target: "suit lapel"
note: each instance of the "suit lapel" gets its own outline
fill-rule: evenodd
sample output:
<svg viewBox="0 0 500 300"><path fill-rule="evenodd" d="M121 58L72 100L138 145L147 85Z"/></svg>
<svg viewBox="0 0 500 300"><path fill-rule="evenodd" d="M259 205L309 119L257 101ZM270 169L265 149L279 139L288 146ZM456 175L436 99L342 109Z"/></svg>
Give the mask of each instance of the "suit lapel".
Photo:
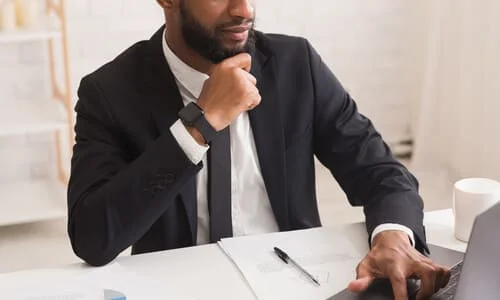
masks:
<svg viewBox="0 0 500 300"><path fill-rule="evenodd" d="M170 127L178 118L178 111L184 106L181 95L177 86L174 76L171 71L164 55L162 42L164 26L156 32L148 43L144 60L144 89L143 93L148 96L144 100L150 107L155 127L159 135L168 133Z"/></svg>
<svg viewBox="0 0 500 300"><path fill-rule="evenodd" d="M271 55L260 45L256 50L252 52L252 67L251 72L257 79L257 86L262 99L260 105L253 110L248 112L254 137L259 161L263 177L273 211L281 231L290 229L288 213L288 204L286 198L286 183L284 145L283 126L281 120L280 109L278 99L279 95L276 89L276 70Z"/></svg>
<svg viewBox="0 0 500 300"><path fill-rule="evenodd" d="M170 127L178 118L178 113L184 106L174 75L171 71L164 55L162 43L164 29L164 25L153 36L148 42L148 45L145 47L143 81L143 92L145 105L148 105L152 115L153 126L158 136L165 134L170 134ZM192 238L194 244L196 242L197 228L197 219L196 180L190 180L181 193L181 199L183 200L190 225Z"/></svg>

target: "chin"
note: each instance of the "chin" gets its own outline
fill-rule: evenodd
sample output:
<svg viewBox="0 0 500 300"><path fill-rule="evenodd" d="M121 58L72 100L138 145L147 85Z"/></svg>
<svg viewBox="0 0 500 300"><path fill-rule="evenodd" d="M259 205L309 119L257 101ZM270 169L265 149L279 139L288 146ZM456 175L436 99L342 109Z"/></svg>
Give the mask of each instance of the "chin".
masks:
<svg viewBox="0 0 500 300"><path fill-rule="evenodd" d="M249 40L245 40L243 41L239 41L237 42L233 41L226 43L225 48L226 49L230 52L235 52L237 53L246 52L247 46L247 41Z"/></svg>

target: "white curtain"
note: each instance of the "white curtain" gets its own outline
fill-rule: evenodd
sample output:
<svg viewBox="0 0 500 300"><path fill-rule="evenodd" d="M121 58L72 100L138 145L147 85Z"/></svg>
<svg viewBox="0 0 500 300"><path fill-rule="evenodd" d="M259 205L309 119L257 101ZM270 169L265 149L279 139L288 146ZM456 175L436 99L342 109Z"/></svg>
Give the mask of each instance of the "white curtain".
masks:
<svg viewBox="0 0 500 300"><path fill-rule="evenodd" d="M418 116L414 125L415 146L412 167L415 170L435 172L444 171L453 178L476 176L500 180L500 0L439 0L429 2L429 9L431 20L426 76Z"/></svg>

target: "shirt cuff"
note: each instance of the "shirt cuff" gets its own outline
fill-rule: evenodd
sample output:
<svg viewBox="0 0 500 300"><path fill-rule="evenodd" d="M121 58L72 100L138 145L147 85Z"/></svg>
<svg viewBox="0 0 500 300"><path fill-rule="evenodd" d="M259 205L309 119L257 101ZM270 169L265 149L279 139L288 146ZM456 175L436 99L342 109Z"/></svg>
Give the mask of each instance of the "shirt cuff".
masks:
<svg viewBox="0 0 500 300"><path fill-rule="evenodd" d="M415 240L413 231L407 227L399 224L390 223L386 223L384 224L378 225L374 230L371 237L371 243L373 243L373 240L378 233L385 231L392 230L396 230L401 231L407 234L408 235L410 240L413 247L415 247Z"/></svg>
<svg viewBox="0 0 500 300"><path fill-rule="evenodd" d="M190 159L193 164L197 164L201 161L208 150L209 146L200 145L189 132L180 119L179 119L169 128L172 134L181 148L185 153L188 158Z"/></svg>

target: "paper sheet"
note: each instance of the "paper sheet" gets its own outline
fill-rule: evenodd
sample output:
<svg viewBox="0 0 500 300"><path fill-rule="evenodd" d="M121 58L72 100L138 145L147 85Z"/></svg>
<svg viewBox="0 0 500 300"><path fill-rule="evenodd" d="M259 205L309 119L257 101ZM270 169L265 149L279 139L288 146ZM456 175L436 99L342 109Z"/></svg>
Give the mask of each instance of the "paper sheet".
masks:
<svg viewBox="0 0 500 300"><path fill-rule="evenodd" d="M240 270L254 292L258 299L325 299L346 288L350 280L355 278L355 268L366 253L360 250L351 243L345 233L337 228L317 228L306 230L224 239L218 244ZM319 287L292 265L283 263L273 251L274 247L280 248L315 277L320 281Z"/></svg>
<svg viewBox="0 0 500 300"><path fill-rule="evenodd" d="M116 263L109 266L103 267L90 272L78 278L79 282L89 285L98 285L101 289L101 294L104 294L104 289L116 291L126 296L127 300L156 300L171 299L188 300L190 299L174 291L173 287L169 287L167 283L154 279L140 276L133 272L128 270L117 263Z"/></svg>
<svg viewBox="0 0 500 300"><path fill-rule="evenodd" d="M64 276L63 272L47 270L44 277L44 271L36 271L37 276L25 276L26 281L22 281L23 275L16 276L15 280L8 281L8 277L2 276L7 280L0 284L0 299L19 300L105 300L105 290L110 290L115 291L125 296L127 300L166 300L170 299L181 300L188 300L190 299L175 292L164 283L148 278L142 277L116 263L101 267L88 269L82 275ZM39 280L35 280L38 276Z"/></svg>
<svg viewBox="0 0 500 300"><path fill-rule="evenodd" d="M76 280L74 274L70 273L65 277L65 273L57 270L48 269L44 270L38 270L31 272L27 271L12 275L7 274L0 276L0 299L19 300L90 300L103 299L103 293L102 289L94 285Z"/></svg>

